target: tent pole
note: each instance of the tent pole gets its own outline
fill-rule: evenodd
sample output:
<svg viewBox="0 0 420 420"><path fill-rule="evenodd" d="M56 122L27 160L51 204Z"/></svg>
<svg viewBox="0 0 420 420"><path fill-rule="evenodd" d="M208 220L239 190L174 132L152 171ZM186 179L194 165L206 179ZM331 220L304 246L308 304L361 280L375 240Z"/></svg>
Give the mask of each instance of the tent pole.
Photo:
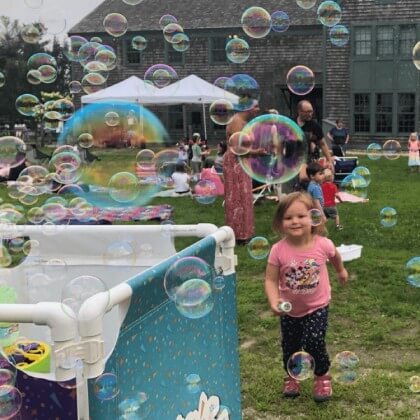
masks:
<svg viewBox="0 0 420 420"><path fill-rule="evenodd" d="M188 106L184 104L182 105L183 117L183 128L184 138L188 138L187 129L187 112L186 107Z"/></svg>
<svg viewBox="0 0 420 420"><path fill-rule="evenodd" d="M203 111L203 115L204 131L204 137L206 141L207 139L207 135L206 118L206 114L205 105L204 101L202 105Z"/></svg>

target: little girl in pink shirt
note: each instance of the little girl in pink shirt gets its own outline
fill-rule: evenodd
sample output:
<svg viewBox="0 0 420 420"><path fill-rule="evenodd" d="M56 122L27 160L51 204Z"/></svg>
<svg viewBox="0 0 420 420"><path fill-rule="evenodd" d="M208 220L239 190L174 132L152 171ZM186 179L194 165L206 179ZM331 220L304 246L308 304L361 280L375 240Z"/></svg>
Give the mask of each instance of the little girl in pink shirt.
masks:
<svg viewBox="0 0 420 420"><path fill-rule="evenodd" d="M328 307L331 297L331 288L326 264L328 259L334 267L340 282L344 287L348 280L348 274L343 265L341 257L331 240L320 235L324 230L324 225L312 226L309 210L316 208L312 197L305 192L293 192L280 201L273 223L274 230L285 236L272 247L268 261L265 279L265 290L269 303L274 314L281 317L282 345L284 367L287 373L287 363L292 354L304 350L315 359L314 401L321 402L330 399L332 394L331 378L328 374L330 363L326 348L325 339L328 321ZM284 382L283 394L287 397L294 397L299 395L300 390L299 381L287 375ZM280 309L283 302L290 302L292 310L286 314Z"/></svg>
<svg viewBox="0 0 420 420"><path fill-rule="evenodd" d="M417 168L420 172L420 152L419 154L420 146L420 142L417 138L417 133L413 132L415 133L411 133L409 138L408 145L408 149L409 153L408 158L408 166L412 169L410 170L415 171Z"/></svg>

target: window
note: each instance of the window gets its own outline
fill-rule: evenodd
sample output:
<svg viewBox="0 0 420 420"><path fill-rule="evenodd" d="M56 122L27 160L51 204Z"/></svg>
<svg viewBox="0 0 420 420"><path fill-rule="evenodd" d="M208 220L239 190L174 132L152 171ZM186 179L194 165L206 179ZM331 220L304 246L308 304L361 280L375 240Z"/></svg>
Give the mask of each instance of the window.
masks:
<svg viewBox="0 0 420 420"><path fill-rule="evenodd" d="M410 133L415 131L415 93L399 93L398 96L398 132L403 133Z"/></svg>
<svg viewBox="0 0 420 420"><path fill-rule="evenodd" d="M371 33L371 29L367 27L355 27L355 55L358 56L371 55L372 39Z"/></svg>
<svg viewBox="0 0 420 420"><path fill-rule="evenodd" d="M377 56L392 56L394 52L394 30L392 26L381 26L377 28Z"/></svg>
<svg viewBox="0 0 420 420"><path fill-rule="evenodd" d="M167 64L176 65L183 65L184 63L184 53L182 52L177 51L173 48L171 44L165 42L165 50L166 60Z"/></svg>
<svg viewBox="0 0 420 420"><path fill-rule="evenodd" d="M169 128L177 130L178 129L183 129L183 109L182 105L177 105L175 106L170 106L169 109Z"/></svg>
<svg viewBox="0 0 420 420"><path fill-rule="evenodd" d="M401 25L400 28L398 47L399 53L401 55L411 55L413 47L416 42L416 29L415 25Z"/></svg>
<svg viewBox="0 0 420 420"><path fill-rule="evenodd" d="M381 133L388 133L392 132L392 94L386 94L382 93L376 95L376 132Z"/></svg>
<svg viewBox="0 0 420 420"><path fill-rule="evenodd" d="M131 41L132 40L126 40L125 47L125 63L129 65L130 64L141 64L141 52L132 48Z"/></svg>
<svg viewBox="0 0 420 420"><path fill-rule="evenodd" d="M211 38L210 41L210 62L213 64L221 64L228 63L228 62L225 49L226 45L226 39L223 37L219 37L215 38Z"/></svg>
<svg viewBox="0 0 420 420"><path fill-rule="evenodd" d="M354 132L370 132L370 96L366 92L362 94L354 94Z"/></svg>

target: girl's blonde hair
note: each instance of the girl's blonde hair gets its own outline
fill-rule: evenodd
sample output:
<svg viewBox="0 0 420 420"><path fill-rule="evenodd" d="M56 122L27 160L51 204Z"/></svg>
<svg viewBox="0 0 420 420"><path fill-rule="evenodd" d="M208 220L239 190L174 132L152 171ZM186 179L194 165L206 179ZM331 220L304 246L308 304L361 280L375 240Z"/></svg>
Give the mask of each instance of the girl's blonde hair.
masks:
<svg viewBox="0 0 420 420"><path fill-rule="evenodd" d="M282 227L284 216L286 212L295 201L300 201L304 204L308 211L316 207L315 203L311 195L305 192L292 192L280 200L274 216L272 225L273 229L276 233L283 234ZM325 224L323 221L319 226L312 226L311 233L314 234L319 234L321 235L326 233Z"/></svg>
<svg viewBox="0 0 420 420"><path fill-rule="evenodd" d="M413 139L413 136L416 141L417 139L417 132L412 132L409 137L410 142L412 137Z"/></svg>

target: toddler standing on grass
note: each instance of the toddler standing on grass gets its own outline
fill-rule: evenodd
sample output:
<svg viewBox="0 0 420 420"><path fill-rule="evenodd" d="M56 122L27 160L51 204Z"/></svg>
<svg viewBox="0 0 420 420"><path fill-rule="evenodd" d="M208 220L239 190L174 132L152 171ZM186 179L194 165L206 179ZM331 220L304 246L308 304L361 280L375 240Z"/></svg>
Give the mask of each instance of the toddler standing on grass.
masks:
<svg viewBox="0 0 420 420"><path fill-rule="evenodd" d="M331 363L326 348L325 339L328 322L328 310L331 297L331 288L326 263L328 259L332 263L342 286L347 285L348 275L340 255L331 240L320 235L324 229L324 223L315 227L311 225L310 209L314 208L314 201L307 193L293 192L280 201L273 222L273 229L285 237L273 245L268 260L265 279L265 290L271 309L280 319L284 368L287 373L287 362L294 353L303 350L309 353L315 360L315 379L313 395L316 402L328 401L332 395L331 377L327 374ZM289 375L285 377L282 395L286 397L297 397L300 392L300 383ZM286 314L279 309L282 302L291 302L292 310Z"/></svg>
<svg viewBox="0 0 420 420"><path fill-rule="evenodd" d="M411 171L415 171L417 168L420 172L420 158L419 154L420 146L420 142L417 138L417 133L413 132L415 133L411 133L409 138L408 145L409 156L408 160L408 164L411 170Z"/></svg>
<svg viewBox="0 0 420 420"><path fill-rule="evenodd" d="M324 212L324 198L321 186L324 180L324 168L317 162L312 162L307 165L306 170L306 174L310 181L307 188L307 191L313 199L314 203L314 208L319 209L323 222L325 222L326 218Z"/></svg>
<svg viewBox="0 0 420 420"><path fill-rule="evenodd" d="M333 183L334 177L332 171L328 169L324 169L324 181L321 186L324 200L324 212L326 217L329 218L334 219L337 230L342 230L343 227L340 222L338 211L336 204L336 198L341 202L337 186Z"/></svg>

